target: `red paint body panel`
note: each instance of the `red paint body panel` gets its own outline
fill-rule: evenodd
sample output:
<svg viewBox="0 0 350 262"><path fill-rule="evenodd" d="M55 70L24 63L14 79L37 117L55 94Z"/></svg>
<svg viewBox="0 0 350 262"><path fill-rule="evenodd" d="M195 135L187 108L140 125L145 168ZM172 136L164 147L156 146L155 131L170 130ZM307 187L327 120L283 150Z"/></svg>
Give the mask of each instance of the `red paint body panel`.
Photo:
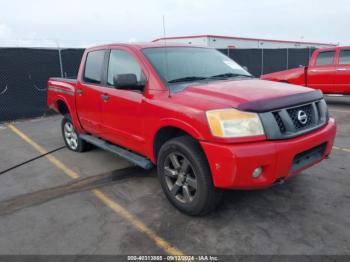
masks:
<svg viewBox="0 0 350 262"><path fill-rule="evenodd" d="M217 138L211 134L205 114L207 110L236 107L243 103L269 98L283 97L307 92L311 90L304 87L253 79L231 80L210 82L191 86L182 91L173 93L169 96L168 89L140 50L146 47L155 47L164 45L151 43L153 44L113 44L87 49L84 54L79 71L77 83L70 83L69 81L49 79L48 105L58 112L58 100L66 104L71 115L75 127L79 133L89 133L127 148L145 156L155 163L154 143L157 132L164 127L175 127L182 130L200 142L207 157L212 173L214 182L217 187L230 188L258 188L271 185L277 176L289 177L290 161L297 153L324 142L329 143L325 155L329 154L335 133L335 124L333 119L323 128L308 134L292 139L277 141L267 141L265 135L243 138ZM116 49L122 49L130 53L139 63L147 78L146 86L143 93L133 91L110 88L105 86L86 84L82 82L85 62L88 52L95 50ZM264 176L258 180L252 180L248 177L258 164L264 165L265 169ZM103 101L100 95L109 95L109 101Z"/></svg>
<svg viewBox="0 0 350 262"><path fill-rule="evenodd" d="M100 97L102 95L101 91L99 87L91 84L83 84L79 81L77 85L77 89L84 93L81 95L78 92L76 95L76 107L80 109L77 112L81 124L87 132L95 134L100 135L102 131L101 125L102 113L102 101ZM90 103L86 103L87 100ZM85 98L83 100L82 96Z"/></svg>
<svg viewBox="0 0 350 262"><path fill-rule="evenodd" d="M297 85L306 86L306 76L305 71L308 69L305 67L298 67L300 68L296 68L278 72L262 75L261 74L260 79L265 80L275 81L277 82L288 83Z"/></svg>
<svg viewBox="0 0 350 262"><path fill-rule="evenodd" d="M266 80L281 82L285 82L297 85L301 85L320 90L326 94L350 94L350 64L339 64L341 50L350 50L350 46L343 46L345 47L324 48L315 50L310 59L308 67L302 67L263 75L259 78ZM334 51L335 55L332 64L326 65L317 65L316 61L319 54L327 51Z"/></svg>

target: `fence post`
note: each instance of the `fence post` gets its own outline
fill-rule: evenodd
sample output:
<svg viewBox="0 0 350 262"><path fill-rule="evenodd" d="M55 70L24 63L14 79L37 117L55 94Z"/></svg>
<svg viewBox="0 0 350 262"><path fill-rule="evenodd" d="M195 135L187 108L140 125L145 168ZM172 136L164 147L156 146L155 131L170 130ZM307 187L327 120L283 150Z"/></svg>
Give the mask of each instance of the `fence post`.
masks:
<svg viewBox="0 0 350 262"><path fill-rule="evenodd" d="M60 42L56 41L58 50L59 59L60 69L62 79L64 77L63 68L62 60L61 49L59 45L59 43Z"/></svg>
<svg viewBox="0 0 350 262"><path fill-rule="evenodd" d="M264 48L261 48L261 75L265 74L264 73Z"/></svg>

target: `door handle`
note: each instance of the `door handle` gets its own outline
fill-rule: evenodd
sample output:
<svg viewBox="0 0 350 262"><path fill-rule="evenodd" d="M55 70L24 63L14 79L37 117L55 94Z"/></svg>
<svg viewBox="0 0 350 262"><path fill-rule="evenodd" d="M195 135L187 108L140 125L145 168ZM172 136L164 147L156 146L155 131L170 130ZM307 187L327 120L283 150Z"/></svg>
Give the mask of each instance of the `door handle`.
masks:
<svg viewBox="0 0 350 262"><path fill-rule="evenodd" d="M106 102L108 101L110 97L108 97L110 96L106 94L102 94L101 97L102 100Z"/></svg>
<svg viewBox="0 0 350 262"><path fill-rule="evenodd" d="M76 91L79 96L81 96L83 94L83 90L79 89L76 90Z"/></svg>
<svg viewBox="0 0 350 262"><path fill-rule="evenodd" d="M347 69L345 68L337 68L336 71L347 71Z"/></svg>

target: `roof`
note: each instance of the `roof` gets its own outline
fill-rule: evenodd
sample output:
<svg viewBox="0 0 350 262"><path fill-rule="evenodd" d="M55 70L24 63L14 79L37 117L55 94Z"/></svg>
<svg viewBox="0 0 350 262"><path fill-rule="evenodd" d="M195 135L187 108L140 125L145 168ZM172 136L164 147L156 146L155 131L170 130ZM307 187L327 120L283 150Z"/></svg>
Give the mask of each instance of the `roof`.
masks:
<svg viewBox="0 0 350 262"><path fill-rule="evenodd" d="M211 38L215 38L232 39L239 40L258 41L275 42L280 43L291 43L315 45L335 46L337 46L337 45L330 43L309 42L300 41L280 40L268 39L260 38L256 38L238 37L232 36L212 35L191 35L189 36L182 36L159 38L152 41L153 42L155 42L163 40L182 39L193 38L204 38L202 37Z"/></svg>
<svg viewBox="0 0 350 262"><path fill-rule="evenodd" d="M100 49L105 49L112 48L116 46L132 47L138 49L146 48L159 47L165 47L163 46L172 47L183 47L181 46L189 47L193 47L192 45L180 43L168 43L165 45L164 43L158 42L160 43L152 42L148 42L144 43L114 43L102 45L94 46L86 49L89 49L87 50Z"/></svg>

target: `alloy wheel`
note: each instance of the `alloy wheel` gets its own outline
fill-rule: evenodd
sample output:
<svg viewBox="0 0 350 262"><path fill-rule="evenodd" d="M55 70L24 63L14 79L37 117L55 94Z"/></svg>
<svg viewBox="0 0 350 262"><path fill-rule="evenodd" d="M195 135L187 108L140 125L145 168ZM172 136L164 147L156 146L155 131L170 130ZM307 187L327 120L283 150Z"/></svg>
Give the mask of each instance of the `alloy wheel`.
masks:
<svg viewBox="0 0 350 262"><path fill-rule="evenodd" d="M66 122L64 125L64 133L65 139L67 143L72 150L76 150L78 146L78 136L74 129L74 128L71 122Z"/></svg>
<svg viewBox="0 0 350 262"><path fill-rule="evenodd" d="M166 158L164 162L164 172L166 184L172 196L182 203L188 204L193 201L197 193L197 180L195 172L193 167L189 160L182 154L178 153L172 152Z"/></svg>

